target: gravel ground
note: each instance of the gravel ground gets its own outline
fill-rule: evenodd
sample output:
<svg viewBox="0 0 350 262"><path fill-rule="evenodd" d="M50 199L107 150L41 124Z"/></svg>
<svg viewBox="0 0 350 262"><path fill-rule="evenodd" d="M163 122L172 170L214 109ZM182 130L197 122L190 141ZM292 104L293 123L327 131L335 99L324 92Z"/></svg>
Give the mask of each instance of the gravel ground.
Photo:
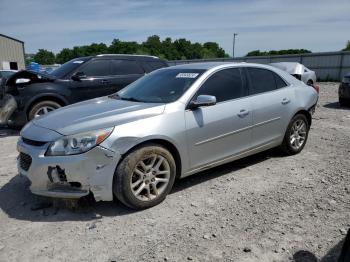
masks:
<svg viewBox="0 0 350 262"><path fill-rule="evenodd" d="M172 192L163 203L153 208L139 212L132 211L117 203L100 203L86 204L74 209L63 208L58 205L37 210L32 210L43 201L29 192L27 182L17 175L15 162L18 133L10 130L0 129L0 261L269 261L318 261L335 261L350 223L350 108L339 108L337 101L337 83L321 83L320 101L316 110L307 145L299 155L284 158L277 150L272 150L231 163L190 177L177 182Z"/></svg>

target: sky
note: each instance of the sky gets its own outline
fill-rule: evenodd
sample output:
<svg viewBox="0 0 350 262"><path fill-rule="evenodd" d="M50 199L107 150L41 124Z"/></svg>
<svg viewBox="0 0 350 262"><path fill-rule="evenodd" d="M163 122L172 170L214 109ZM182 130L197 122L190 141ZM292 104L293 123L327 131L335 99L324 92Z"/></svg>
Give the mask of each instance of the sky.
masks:
<svg viewBox="0 0 350 262"><path fill-rule="evenodd" d="M233 33L238 33L235 49L235 56L242 56L253 50L274 50L294 48L301 48L308 49L314 52L335 51L343 49L350 38L350 0L230 0L98 0L0 0L0 33L17 38L25 42L26 53L34 53L41 48L50 50L56 53L63 48L102 42L108 45L116 38L125 41L134 41L141 42L151 35L159 35L163 40L166 36L174 39L185 38L194 42L203 43L209 41L217 42L228 54L232 55L232 45Z"/></svg>

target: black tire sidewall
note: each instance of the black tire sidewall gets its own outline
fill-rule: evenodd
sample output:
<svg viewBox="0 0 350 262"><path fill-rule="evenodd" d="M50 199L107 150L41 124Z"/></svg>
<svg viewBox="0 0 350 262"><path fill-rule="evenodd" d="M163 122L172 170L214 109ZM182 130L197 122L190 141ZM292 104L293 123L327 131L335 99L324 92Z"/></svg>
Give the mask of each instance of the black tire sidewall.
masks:
<svg viewBox="0 0 350 262"><path fill-rule="evenodd" d="M309 131L310 126L309 125L308 121L305 115L301 114L298 114L293 117L288 126L285 135L283 145L288 154L292 154L290 155L296 154L302 151L307 142ZM302 146L298 149L293 148L290 142L290 139L291 131L293 124L298 120L303 120L306 125L306 135L305 140Z"/></svg>
<svg viewBox="0 0 350 262"><path fill-rule="evenodd" d="M28 119L29 121L33 119L34 119L34 115L37 110L41 107L46 106L54 107L56 109L60 108L62 106L56 102L47 100L48 101L42 101L34 104L30 109L28 115Z"/></svg>
<svg viewBox="0 0 350 262"><path fill-rule="evenodd" d="M113 186L113 191L117 198L119 200L123 203L131 208L136 209L143 209L151 207L156 205L163 201L171 190L175 180L176 174L176 166L175 161L173 157L169 151L163 147L158 145L149 144L138 148L129 153L121 162L116 169ZM137 163L141 160L154 153L156 153L166 158L169 164L170 168L170 179L167 187L162 194L155 199L150 201L142 201L136 198L132 192L130 186L130 181L132 177L132 173Z"/></svg>

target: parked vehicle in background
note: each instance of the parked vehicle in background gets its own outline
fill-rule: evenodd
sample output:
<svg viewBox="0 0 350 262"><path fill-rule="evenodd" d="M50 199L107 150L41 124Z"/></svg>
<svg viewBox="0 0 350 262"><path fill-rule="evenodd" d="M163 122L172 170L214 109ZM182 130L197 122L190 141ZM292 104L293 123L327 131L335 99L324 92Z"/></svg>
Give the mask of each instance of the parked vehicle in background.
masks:
<svg viewBox="0 0 350 262"><path fill-rule="evenodd" d="M0 70L0 82L2 78L8 78L12 75L18 71L16 70Z"/></svg>
<svg viewBox="0 0 350 262"><path fill-rule="evenodd" d="M270 65L278 68L285 71L302 81L306 84L311 86L316 83L317 80L315 72L309 69L302 64L295 62L280 62L276 63L270 63Z"/></svg>
<svg viewBox="0 0 350 262"><path fill-rule="evenodd" d="M147 73L160 68L168 66L166 62L156 57L150 56L126 55L99 55L97 56L76 58L64 64L49 74L24 70L13 75L7 80L4 92L14 97L17 103L17 107L13 114L9 117L9 121L21 125L32 119L64 106L85 100L103 96L109 95L118 91Z"/></svg>
<svg viewBox="0 0 350 262"><path fill-rule="evenodd" d="M92 193L97 201L112 201L114 196L127 206L137 209L151 207L163 201L172 188L175 178L184 177L215 166L278 146L290 155L299 153L305 147L312 120L311 116L319 96L313 88L302 83L287 73L271 66L255 64L237 63L193 63L160 69L145 76L113 95L79 103L57 110L34 120L27 124L21 132L17 148L20 153L18 159L19 173L29 178L31 182L30 190L35 194L52 197L71 198L78 198Z"/></svg>
<svg viewBox="0 0 350 262"><path fill-rule="evenodd" d="M338 93L339 99L339 103L341 106L350 105L350 73L349 73L343 77L342 81L339 86Z"/></svg>

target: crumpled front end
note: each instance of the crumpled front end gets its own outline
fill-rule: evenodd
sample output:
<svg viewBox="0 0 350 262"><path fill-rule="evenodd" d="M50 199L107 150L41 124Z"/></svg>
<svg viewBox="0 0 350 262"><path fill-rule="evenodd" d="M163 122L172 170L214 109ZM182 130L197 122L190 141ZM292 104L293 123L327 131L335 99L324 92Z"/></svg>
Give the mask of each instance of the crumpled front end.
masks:
<svg viewBox="0 0 350 262"><path fill-rule="evenodd" d="M24 138L20 138L18 142L17 147L19 154L17 161L18 170L20 174L28 178L31 182L30 189L34 194L50 197L58 198L75 199L85 196L92 192L97 201L113 201L113 175L120 157L118 153L102 147L98 146L85 153L76 155L66 156L44 156L51 142L43 142L35 141Z"/></svg>
<svg viewBox="0 0 350 262"><path fill-rule="evenodd" d="M3 97L0 101L0 126L3 125L7 125L8 123L8 121L14 112L17 108L17 103L15 99L12 95L6 94L5 93Z"/></svg>

